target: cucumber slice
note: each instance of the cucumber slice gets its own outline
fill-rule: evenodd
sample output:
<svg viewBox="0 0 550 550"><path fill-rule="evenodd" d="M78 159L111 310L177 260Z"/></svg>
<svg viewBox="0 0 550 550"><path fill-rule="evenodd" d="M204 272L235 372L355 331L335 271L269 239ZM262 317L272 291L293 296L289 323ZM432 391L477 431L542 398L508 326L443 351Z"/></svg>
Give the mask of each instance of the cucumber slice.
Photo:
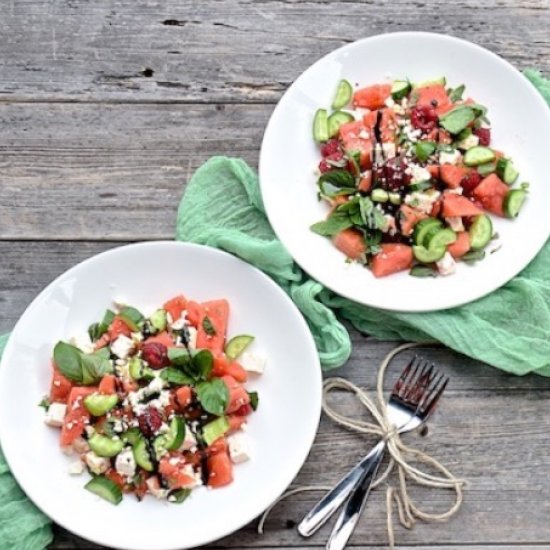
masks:
<svg viewBox="0 0 550 550"><path fill-rule="evenodd" d="M464 155L463 160L465 165L470 166L478 166L495 160L495 154L493 150L487 147L481 146L476 146L467 150Z"/></svg>
<svg viewBox="0 0 550 550"><path fill-rule="evenodd" d="M329 136L334 137L338 135L339 130L341 125L351 122L356 119L349 113L342 111L336 111L329 116L328 120Z"/></svg>
<svg viewBox="0 0 550 550"><path fill-rule="evenodd" d="M390 192L388 195L390 203L396 205L402 204L400 203L402 202L401 195L398 193L394 193Z"/></svg>
<svg viewBox="0 0 550 550"><path fill-rule="evenodd" d="M135 380L148 379L152 379L154 376L154 371L145 365L145 363L138 357L135 356L130 359L128 370L131 377Z"/></svg>
<svg viewBox="0 0 550 550"><path fill-rule="evenodd" d="M422 246L413 246L413 253L415 257L419 262L424 263L433 263L439 260L445 255L446 249L444 246L436 247L432 249L428 249Z"/></svg>
<svg viewBox="0 0 550 550"><path fill-rule="evenodd" d="M228 420L225 416L221 416L205 425L202 429L202 434L205 441L207 445L211 445L217 439L222 436L229 430L230 426Z"/></svg>
<svg viewBox="0 0 550 550"><path fill-rule="evenodd" d="M166 329L167 321L167 317L165 309L157 309L150 317L150 323L158 332L162 332Z"/></svg>
<svg viewBox="0 0 550 550"><path fill-rule="evenodd" d="M427 218L417 223L414 229L413 240L416 245L425 246L425 238L430 230L434 228L442 228L442 222L435 218Z"/></svg>
<svg viewBox="0 0 550 550"><path fill-rule="evenodd" d="M407 96L410 92L412 88L410 82L401 80L397 80L392 83L391 94L393 100L399 100Z"/></svg>
<svg viewBox="0 0 550 550"><path fill-rule="evenodd" d="M114 457L122 451L124 444L121 439L114 439L95 433L88 441L91 450L97 455L103 457Z"/></svg>
<svg viewBox="0 0 550 550"><path fill-rule="evenodd" d="M497 165L494 161L492 162L485 163L480 165L476 168L479 174L483 177L485 177L492 173L496 170Z"/></svg>
<svg viewBox="0 0 550 550"><path fill-rule="evenodd" d="M514 166L511 160L503 158L500 158L496 164L496 170L497 174L506 184L510 185L514 183L517 179L519 175L518 170Z"/></svg>
<svg viewBox="0 0 550 550"><path fill-rule="evenodd" d="M383 189L377 188L379 189L374 189L371 193L371 200L375 202L386 202L389 200L389 196L388 192Z"/></svg>
<svg viewBox="0 0 550 550"><path fill-rule="evenodd" d="M469 230L470 244L472 250L479 250L485 247L491 239L493 234L493 228L491 220L487 215L482 214L482 215L477 216Z"/></svg>
<svg viewBox="0 0 550 550"><path fill-rule="evenodd" d="M171 421L170 425L169 430L165 435L166 439L166 450L174 450L179 448L182 444L185 438L186 426L183 418L179 416L175 416Z"/></svg>
<svg viewBox="0 0 550 550"><path fill-rule="evenodd" d="M342 108L346 106L350 101L352 97L353 91L352 85L346 80L344 79L339 82L334 99L332 105L332 109L337 110Z"/></svg>
<svg viewBox="0 0 550 550"><path fill-rule="evenodd" d="M505 197L503 207L505 215L509 218L513 218L517 217L525 200L527 196L527 192L523 189L513 189L508 192Z"/></svg>
<svg viewBox="0 0 550 550"><path fill-rule="evenodd" d="M227 343L224 350L226 355L230 360L234 360L241 355L241 354L254 340L254 336L248 335L239 335L230 339Z"/></svg>
<svg viewBox="0 0 550 550"><path fill-rule="evenodd" d="M117 505L123 500L122 492L119 486L110 479L103 476L94 476L84 487L85 489L113 504Z"/></svg>
<svg viewBox="0 0 550 550"><path fill-rule="evenodd" d="M133 447L133 452L134 458L137 464L138 465L145 470L150 472L154 470L154 466L147 448L147 444L146 440L142 436L136 442Z"/></svg>
<svg viewBox="0 0 550 550"><path fill-rule="evenodd" d="M445 247L455 242L457 238L456 233L452 229L448 228L443 228L445 229L432 230L429 232L425 240L425 244L426 243L429 250L435 249L439 249L441 247Z"/></svg>
<svg viewBox="0 0 550 550"><path fill-rule="evenodd" d="M441 85L445 86L446 84L446 78L444 77L440 77L434 79L416 82L415 81L412 85L413 88L419 88L428 86L433 85Z"/></svg>
<svg viewBox="0 0 550 550"><path fill-rule="evenodd" d="M153 442L154 455L158 462L167 452L167 439L164 434L155 438Z"/></svg>
<svg viewBox="0 0 550 550"><path fill-rule="evenodd" d="M130 429L123 433L121 437L124 442L129 444L133 446L134 445L136 444L138 440L142 438L140 430L137 428L130 428Z"/></svg>
<svg viewBox="0 0 550 550"><path fill-rule="evenodd" d="M118 397L116 394L112 395L104 395L95 393L89 395L84 398L84 402L85 408L89 411L91 415L98 417L105 414L114 407L115 407L118 402Z"/></svg>
<svg viewBox="0 0 550 550"><path fill-rule="evenodd" d="M329 138L329 134L328 117L326 109L318 109L315 114L313 122L313 139L318 143L326 142Z"/></svg>

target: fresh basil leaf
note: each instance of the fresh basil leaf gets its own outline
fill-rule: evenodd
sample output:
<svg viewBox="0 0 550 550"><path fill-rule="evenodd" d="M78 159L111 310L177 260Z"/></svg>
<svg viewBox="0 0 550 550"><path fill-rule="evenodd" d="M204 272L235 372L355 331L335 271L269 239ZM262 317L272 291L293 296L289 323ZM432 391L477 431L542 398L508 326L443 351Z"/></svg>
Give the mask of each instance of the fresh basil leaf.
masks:
<svg viewBox="0 0 550 550"><path fill-rule="evenodd" d="M101 322L103 324L109 326L115 318L115 314L112 310L108 309L107 309Z"/></svg>
<svg viewBox="0 0 550 550"><path fill-rule="evenodd" d="M254 411L256 411L258 407L259 401L259 396L257 392L248 392L248 393L250 400L250 405Z"/></svg>
<svg viewBox="0 0 550 550"><path fill-rule="evenodd" d="M138 331L143 325L145 318L136 308L129 306L125 306L120 311L119 315L132 331Z"/></svg>
<svg viewBox="0 0 550 550"><path fill-rule="evenodd" d="M481 260L485 257L485 251L483 250L476 250L478 251L473 251L466 254L461 257L461 261L462 261L469 264Z"/></svg>
<svg viewBox="0 0 550 550"><path fill-rule="evenodd" d="M409 275L416 277L422 278L427 277L436 277L437 273L431 268L427 266L423 266L417 265L410 269Z"/></svg>
<svg viewBox="0 0 550 550"><path fill-rule="evenodd" d="M358 190L354 187L347 187L341 188L334 186L328 182L321 182L319 185L321 197L325 197L329 199L339 196L343 196L355 194Z"/></svg>
<svg viewBox="0 0 550 550"><path fill-rule="evenodd" d="M472 106L463 105L459 105L439 117L439 122L441 126L451 134L458 134L472 122L476 119L476 114Z"/></svg>
<svg viewBox="0 0 550 550"><path fill-rule="evenodd" d="M215 378L209 381L200 383L196 387L197 396L202 407L205 411L218 416L222 416L229 402L229 391L227 385L219 378Z"/></svg>
<svg viewBox="0 0 550 550"><path fill-rule="evenodd" d="M461 85L451 90L449 94L449 99L454 103L461 99L465 90L465 85Z"/></svg>
<svg viewBox="0 0 550 550"><path fill-rule="evenodd" d="M180 370L176 368L172 367L168 367L161 370L160 374L160 378L170 384L175 385L186 385L191 384L195 381L193 379L185 374Z"/></svg>
<svg viewBox="0 0 550 550"><path fill-rule="evenodd" d="M174 347L172 348L168 348L168 357L171 363L176 366L181 367L185 367L191 363L191 356L187 349L183 348L178 348Z"/></svg>
<svg viewBox="0 0 550 550"><path fill-rule="evenodd" d="M327 220L313 224L310 228L312 231L322 236L331 237L344 230L351 228L353 225L348 215L338 215L335 211Z"/></svg>
<svg viewBox="0 0 550 550"><path fill-rule="evenodd" d="M49 397L45 395L39 403L38 406L43 408L46 411L48 411L51 403Z"/></svg>
<svg viewBox="0 0 550 550"><path fill-rule="evenodd" d="M431 155L435 152L437 148L437 144L432 141L418 141L415 145L415 152L417 159L421 162L426 162Z"/></svg>
<svg viewBox="0 0 550 550"><path fill-rule="evenodd" d="M81 362L81 351L74 346L61 341L59 341L54 348L54 363L63 375L70 380L80 385L83 381L83 376Z"/></svg>
<svg viewBox="0 0 550 550"><path fill-rule="evenodd" d="M202 321L202 327L204 331L205 331L207 335L214 336L217 334L216 330L211 320L208 316L205 316Z"/></svg>
<svg viewBox="0 0 550 550"><path fill-rule="evenodd" d="M116 314L108 308L105 313L101 322L92 324L88 329L89 336L93 342L97 341L104 333L106 333Z"/></svg>
<svg viewBox="0 0 550 550"><path fill-rule="evenodd" d="M187 489L179 489L171 491L168 495L168 502L175 504L180 504L184 502L188 497L191 493L191 489Z"/></svg>
<svg viewBox="0 0 550 550"><path fill-rule="evenodd" d="M204 349L197 352L193 357L192 361L193 365L198 373L199 377L205 380L209 377L213 367L213 354L208 350Z"/></svg>
<svg viewBox="0 0 550 550"><path fill-rule="evenodd" d="M359 202L360 210L363 223L367 228L375 230L379 229L385 226L386 221L383 213L377 208L375 206L371 199L367 197L363 197Z"/></svg>
<svg viewBox="0 0 550 550"><path fill-rule="evenodd" d="M85 385L91 385L97 383L104 375L113 373L113 368L111 363L108 359L96 354L81 354L80 359L82 371L82 383Z"/></svg>
<svg viewBox="0 0 550 550"><path fill-rule="evenodd" d="M110 359L111 354L108 347L104 347L95 351L90 355L92 355L100 357L104 359Z"/></svg>
<svg viewBox="0 0 550 550"><path fill-rule="evenodd" d="M348 188L355 187L355 177L348 170L338 169L329 171L321 175L318 180L319 187L323 182L327 182L331 184L336 187L343 188Z"/></svg>

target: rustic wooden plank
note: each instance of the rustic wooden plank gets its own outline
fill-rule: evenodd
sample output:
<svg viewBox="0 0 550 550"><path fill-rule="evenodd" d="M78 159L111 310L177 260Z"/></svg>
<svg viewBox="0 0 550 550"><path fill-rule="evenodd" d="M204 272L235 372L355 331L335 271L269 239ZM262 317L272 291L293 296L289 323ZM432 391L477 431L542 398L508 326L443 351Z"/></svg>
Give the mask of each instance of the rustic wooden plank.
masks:
<svg viewBox="0 0 550 550"><path fill-rule="evenodd" d="M535 65L548 72L550 68L550 44L547 33L550 20L550 10L546 0L459 0L452 2L437 0L377 2L357 0L330 2L323 0L221 0L214 2L187 0L129 0L89 2L85 0L11 0L5 2L0 20L0 60L0 96L9 101L64 100L108 101L234 101L275 102L297 76L314 61L343 44L378 33L407 30L434 31L466 38L493 50L522 68Z"/></svg>

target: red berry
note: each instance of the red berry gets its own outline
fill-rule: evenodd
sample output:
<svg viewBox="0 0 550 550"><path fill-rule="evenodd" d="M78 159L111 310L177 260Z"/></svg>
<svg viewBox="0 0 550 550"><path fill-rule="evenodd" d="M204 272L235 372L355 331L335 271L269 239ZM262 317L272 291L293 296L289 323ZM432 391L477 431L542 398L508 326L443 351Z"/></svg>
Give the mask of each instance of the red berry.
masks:
<svg viewBox="0 0 550 550"><path fill-rule="evenodd" d="M167 347L163 344L156 342L149 343L145 343L142 348L142 358L148 363L151 368L155 369L159 369L169 364L169 361L167 351Z"/></svg>
<svg viewBox="0 0 550 550"><path fill-rule="evenodd" d="M438 118L436 110L432 107L427 105L421 105L413 108L411 112L411 122L412 126L423 131L429 131L435 128L437 124Z"/></svg>
<svg viewBox="0 0 550 550"><path fill-rule="evenodd" d="M410 183L410 175L406 173L407 165L399 156L386 161L384 164L377 166L375 175L376 183L386 189L393 190L397 190L404 187Z"/></svg>
<svg viewBox="0 0 550 550"><path fill-rule="evenodd" d="M332 139L322 145L320 151L321 149L321 154L323 157L327 157L339 151L340 151L340 145L338 140L336 139Z"/></svg>
<svg viewBox="0 0 550 550"><path fill-rule="evenodd" d="M332 168L330 164L325 160L324 159L319 163L319 167L318 167L320 172L323 173L330 171Z"/></svg>
<svg viewBox="0 0 550 550"><path fill-rule="evenodd" d="M138 417L139 427L142 433L147 437L152 437L160 428L162 424L162 417L160 413L155 407L149 407Z"/></svg>
<svg viewBox="0 0 550 550"><path fill-rule="evenodd" d="M465 195L470 195L480 182L481 182L482 178L476 170L472 170L463 178L461 182L461 186L463 189Z"/></svg>
<svg viewBox="0 0 550 550"><path fill-rule="evenodd" d="M491 138L491 130L488 128L477 128L473 130L473 134L477 136L479 139L479 145L483 146L487 146L490 144Z"/></svg>

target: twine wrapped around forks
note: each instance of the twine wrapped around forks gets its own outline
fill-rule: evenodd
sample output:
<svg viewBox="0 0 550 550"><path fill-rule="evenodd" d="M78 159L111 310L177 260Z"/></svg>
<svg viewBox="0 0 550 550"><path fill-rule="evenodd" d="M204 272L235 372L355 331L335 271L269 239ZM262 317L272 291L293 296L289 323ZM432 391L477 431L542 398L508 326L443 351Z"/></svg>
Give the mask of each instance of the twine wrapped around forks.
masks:
<svg viewBox="0 0 550 550"><path fill-rule="evenodd" d="M322 407L326 415L337 423L354 432L365 434L374 435L386 440L390 460L384 472L378 476L373 485L373 489L385 482L396 468L399 482L397 487L388 486L386 491L387 525L389 546L392 550L395 545L393 526L393 506L396 506L400 523L407 529L411 529L418 519L428 522L444 522L453 516L461 506L463 499L462 489L467 482L456 477L438 461L426 453L405 445L393 425L389 421L383 391L383 384L386 371L393 358L403 351L423 344L408 343L399 346L390 352L381 363L377 376L376 399L372 399L365 391L345 379L339 378L329 378L324 382ZM426 512L418 507L409 496L407 484L408 479L428 488L453 490L455 494L455 502L446 511L438 514ZM328 397L332 390L343 390L354 394L374 419L375 423L367 422L359 419L346 417L338 412L329 404ZM284 498L300 492L331 489L324 486L301 486L286 492L265 511L258 524L258 533L262 534L265 521L275 505ZM440 472L440 475L432 475L411 465L411 460L423 463Z"/></svg>

